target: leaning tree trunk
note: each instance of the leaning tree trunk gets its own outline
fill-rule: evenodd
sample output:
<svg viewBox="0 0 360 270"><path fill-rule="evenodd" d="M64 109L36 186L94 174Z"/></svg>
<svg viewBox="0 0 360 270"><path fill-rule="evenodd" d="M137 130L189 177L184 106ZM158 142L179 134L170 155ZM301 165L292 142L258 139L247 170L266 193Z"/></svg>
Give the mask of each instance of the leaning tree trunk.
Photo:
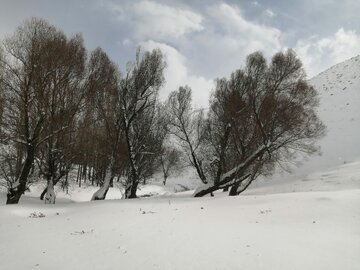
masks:
<svg viewBox="0 0 360 270"><path fill-rule="evenodd" d="M256 177L252 176L250 177L249 177L247 182L240 181L233 185L230 190L229 192L229 196L237 196L239 195L249 187L255 178Z"/></svg>
<svg viewBox="0 0 360 270"><path fill-rule="evenodd" d="M15 187L9 188L7 195L7 199L6 204L18 204L20 198L24 193L26 189L27 179L31 169L34 159L34 149L32 145L28 145L27 148L27 154L21 173L19 178L18 183Z"/></svg>
<svg viewBox="0 0 360 270"><path fill-rule="evenodd" d="M239 184L233 185L231 188L229 192L229 196L235 196L239 195L237 191L240 185L240 182Z"/></svg>
<svg viewBox="0 0 360 270"><path fill-rule="evenodd" d="M42 192L40 196L40 200L44 200L45 195L47 192L48 187L46 186Z"/></svg>
<svg viewBox="0 0 360 270"><path fill-rule="evenodd" d="M268 149L269 145L262 145L250 156L244 161L240 164L229 171L221 175L218 181L211 182L199 188L194 192L193 197L201 197L211 193L219 189L227 187L227 186L231 187L237 183L242 182L246 179L252 175L250 174L244 174L247 170L255 161L258 157L262 156L264 152ZM235 177L239 178L239 175L243 175L236 181ZM247 185L245 189L249 186Z"/></svg>
<svg viewBox="0 0 360 270"><path fill-rule="evenodd" d="M114 177L113 175L110 177L105 177L105 180L103 184L100 188L100 189L96 191L93 195L91 199L92 201L95 200L105 200L107 194L110 187L110 185Z"/></svg>
<svg viewBox="0 0 360 270"><path fill-rule="evenodd" d="M210 185L208 184L204 186L200 189L194 191L196 192L192 195L195 197L202 197L209 194L211 195L213 192L219 189L219 186L217 185Z"/></svg>
<svg viewBox="0 0 360 270"><path fill-rule="evenodd" d="M51 176L48 180L47 190L45 198L45 204L55 204L56 199L56 195L54 189L54 184L53 179Z"/></svg>
<svg viewBox="0 0 360 270"><path fill-rule="evenodd" d="M111 158L110 162L110 166L109 173L110 177L107 177L107 170L105 170L105 172L103 184L98 191L95 192L92 197L91 200L105 200L107 194L110 187L113 187L113 180L115 176L114 170L115 162L115 153L116 147L114 147Z"/></svg>

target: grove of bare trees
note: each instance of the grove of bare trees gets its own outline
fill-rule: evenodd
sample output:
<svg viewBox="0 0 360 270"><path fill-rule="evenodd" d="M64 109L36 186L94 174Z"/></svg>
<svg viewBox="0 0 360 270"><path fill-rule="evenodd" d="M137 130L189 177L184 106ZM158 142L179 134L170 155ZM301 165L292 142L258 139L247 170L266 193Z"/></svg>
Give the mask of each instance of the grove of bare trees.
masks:
<svg viewBox="0 0 360 270"><path fill-rule="evenodd" d="M122 72L101 47L87 53L81 33L68 37L63 32L44 20L33 18L20 25L14 34L0 44L0 182L7 187L7 204L17 204L32 182L43 181L47 183L41 197L47 203L55 204L56 196L54 186L61 182L64 187L69 184L69 174L76 171L76 182L81 186L85 181L98 187L91 200L104 200L115 180L123 186L125 199L136 198L139 185L143 184L157 172L162 173L164 186L171 172L180 168L179 162L194 168L202 184L194 193L195 198L206 195L221 189L229 190L229 195L240 195L257 177L270 175L275 169L297 158L300 153L307 155L317 153L316 141L324 134L325 127L315 114L318 101L317 92L307 81L300 61L292 50L275 54L269 64L261 53L257 52L248 56L245 67L235 71L227 78L216 79L207 110L195 110L192 105L190 88L184 85L172 92L164 103L160 102L158 93L165 84L164 73L166 63L160 50L142 52L139 48L134 61L127 63L126 70Z"/></svg>

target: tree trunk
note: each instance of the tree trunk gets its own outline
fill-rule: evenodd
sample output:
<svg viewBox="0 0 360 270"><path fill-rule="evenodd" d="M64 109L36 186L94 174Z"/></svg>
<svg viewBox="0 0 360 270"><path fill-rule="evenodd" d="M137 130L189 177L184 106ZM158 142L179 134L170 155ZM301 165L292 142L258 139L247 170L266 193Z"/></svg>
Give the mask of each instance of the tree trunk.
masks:
<svg viewBox="0 0 360 270"><path fill-rule="evenodd" d="M137 198L136 194L138 185L138 182L137 181L133 181L130 185L128 185L125 191L125 199L128 199Z"/></svg>
<svg viewBox="0 0 360 270"><path fill-rule="evenodd" d="M56 196L55 192L54 191L54 182L52 178L52 176L48 181L47 191L46 193L45 200L45 204L55 204Z"/></svg>
<svg viewBox="0 0 360 270"><path fill-rule="evenodd" d="M202 197L208 194L210 194L215 191L219 189L219 187L215 185L211 185L199 191L195 191L194 196L195 197Z"/></svg>
<svg viewBox="0 0 360 270"><path fill-rule="evenodd" d="M98 191L95 192L91 199L92 201L95 200L105 200L107 193L110 187L110 184L113 180L114 176L113 175L109 178L105 178L105 180L103 184Z"/></svg>
<svg viewBox="0 0 360 270"><path fill-rule="evenodd" d="M46 188L45 186L45 188L42 192L40 196L40 200L43 200L45 196L46 192L47 194L49 184L49 180ZM59 181L60 181L61 177L58 177L58 178L52 181L53 188ZM69 181L67 180L68 176L68 172L66 175L66 181Z"/></svg>
<svg viewBox="0 0 360 270"><path fill-rule="evenodd" d="M76 182L78 182L80 177L82 176L80 176L81 172L81 165L78 165L78 169L77 174Z"/></svg>
<svg viewBox="0 0 360 270"><path fill-rule="evenodd" d="M111 177L110 183L110 187L113 188L114 184L113 186L114 175L113 177Z"/></svg>
<svg viewBox="0 0 360 270"><path fill-rule="evenodd" d="M231 188L229 192L229 196L235 196L239 195L237 192L237 190L239 187L241 183L236 183L238 184L234 184Z"/></svg>
<svg viewBox="0 0 360 270"><path fill-rule="evenodd" d="M242 180L233 185L231 188L229 192L229 196L237 196L239 195L248 188L254 179L254 178L255 177L251 176L248 181L244 185Z"/></svg>
<svg viewBox="0 0 360 270"><path fill-rule="evenodd" d="M201 197L206 195L219 189L224 188L228 186L232 186L237 183L243 181L252 175L250 173L245 175L246 170L251 166L256 159L263 155L264 152L268 149L268 145L262 145L250 156L244 161L229 171L223 174L219 177L219 181L214 182L203 186L194 191L193 197ZM235 177L238 177L238 175L244 175L236 181ZM249 186L247 184L246 188Z"/></svg>
<svg viewBox="0 0 360 270"><path fill-rule="evenodd" d="M83 167L83 171L82 175L84 176L84 184L86 182L87 172L87 165L84 165Z"/></svg>
<svg viewBox="0 0 360 270"><path fill-rule="evenodd" d="M45 195L47 192L47 186L43 191L40 196L40 200L43 200Z"/></svg>
<svg viewBox="0 0 360 270"><path fill-rule="evenodd" d="M93 169L91 181L91 185L94 186L95 177L96 175L94 170Z"/></svg>
<svg viewBox="0 0 360 270"><path fill-rule="evenodd" d="M93 168L89 167L88 172L88 179L90 182L91 178L91 173L92 169Z"/></svg>
<svg viewBox="0 0 360 270"><path fill-rule="evenodd" d="M69 171L67 171L66 174L65 178L66 188L66 194L70 194L68 192L69 182L68 184L68 179Z"/></svg>
<svg viewBox="0 0 360 270"><path fill-rule="evenodd" d="M24 193L26 189L27 179L31 169L34 159L34 149L32 145L28 146L27 147L27 155L20 175L17 186L8 189L7 198L6 204L18 204L20 198Z"/></svg>

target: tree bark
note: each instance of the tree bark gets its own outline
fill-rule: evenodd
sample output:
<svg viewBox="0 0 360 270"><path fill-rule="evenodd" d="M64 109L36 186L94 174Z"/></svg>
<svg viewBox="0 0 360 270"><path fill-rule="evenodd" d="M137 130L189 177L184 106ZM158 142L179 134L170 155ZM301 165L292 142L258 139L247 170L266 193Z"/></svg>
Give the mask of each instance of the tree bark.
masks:
<svg viewBox="0 0 360 270"><path fill-rule="evenodd" d="M49 180L47 186L48 187L45 187L40 196L40 200L43 200L48 190ZM52 181L53 188L59 181L60 181L61 177L58 177L58 178ZM68 173L67 172L66 176L66 180L68 176L67 177Z"/></svg>
<svg viewBox="0 0 360 270"><path fill-rule="evenodd" d="M54 183L52 178L51 177L48 181L47 191L46 193L45 200L45 204L55 204L56 199L56 195L54 191Z"/></svg>
<svg viewBox="0 0 360 270"><path fill-rule="evenodd" d="M6 204L18 204L20 198L24 193L26 189L26 185L28 176L30 172L34 159L34 149L32 145L28 145L27 148L27 154L21 173L18 181L19 181L18 185L12 188L9 188L7 195L7 199Z"/></svg>
<svg viewBox="0 0 360 270"><path fill-rule="evenodd" d="M165 186L166 185L167 177L168 179L167 175L164 175L163 185Z"/></svg>
<svg viewBox="0 0 360 270"><path fill-rule="evenodd" d="M45 195L47 192L47 187L45 187L45 188L42 192L40 196L40 200L43 200L45 196Z"/></svg>
<svg viewBox="0 0 360 270"><path fill-rule="evenodd" d="M138 185L138 182L135 181L130 184L132 185L128 185L125 191L125 199L128 199L137 198L136 194Z"/></svg>
<svg viewBox="0 0 360 270"><path fill-rule="evenodd" d="M237 196L239 195L248 188L251 184L255 177L253 176L251 176L246 184L242 186L240 185L244 182L242 181L240 181L233 185L231 188L229 192L229 196Z"/></svg>
<svg viewBox="0 0 360 270"><path fill-rule="evenodd" d="M105 180L102 186L99 190L95 192L91 199L92 201L95 200L105 200L107 194L110 187L110 184L113 180L114 176L112 175L111 177L107 178L105 178Z"/></svg>
<svg viewBox="0 0 360 270"><path fill-rule="evenodd" d="M195 191L193 195L195 197L201 197L206 195L219 189L224 188L227 186L232 186L239 181L232 182L235 180L235 177L239 177L239 175L243 175L240 178L243 180L238 180L241 182L250 176L250 174L244 174L247 170L253 163L258 158L263 155L263 153L268 150L268 146L264 145L259 147L256 151L243 162L231 170L224 174L222 174L217 183L214 182L210 185L206 185Z"/></svg>

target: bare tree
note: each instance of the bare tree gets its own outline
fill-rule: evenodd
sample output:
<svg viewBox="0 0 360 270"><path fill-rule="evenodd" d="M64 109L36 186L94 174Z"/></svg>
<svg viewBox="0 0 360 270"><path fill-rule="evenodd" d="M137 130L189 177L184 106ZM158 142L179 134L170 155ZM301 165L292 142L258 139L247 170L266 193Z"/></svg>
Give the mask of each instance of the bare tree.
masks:
<svg viewBox="0 0 360 270"><path fill-rule="evenodd" d="M109 153L108 158L108 165L105 171L105 178L99 190L93 195L92 200L101 200L105 199L107 193L112 183L116 173L117 166L120 160L124 158L125 154L123 145L125 145L122 121L121 96L118 85L119 78L119 74L116 66L100 48L98 48L92 53L89 65L90 72L88 84L90 97L94 99L94 103L97 125L100 125L102 130L104 131L104 142Z"/></svg>
<svg viewBox="0 0 360 270"><path fill-rule="evenodd" d="M165 147L164 148L160 159L160 163L163 175L163 185L166 185L166 182L171 173L178 168L177 164L178 165L180 161L180 151L175 148Z"/></svg>
<svg viewBox="0 0 360 270"><path fill-rule="evenodd" d="M202 110L197 111L193 110L191 103L191 89L188 87L181 87L176 91L170 93L167 104L167 108L170 115L170 132L177 140L188 157L189 164L195 168L199 177L205 185L207 182L207 177L205 168L208 157L205 150L204 152L205 142L205 136L207 125Z"/></svg>
<svg viewBox="0 0 360 270"><path fill-rule="evenodd" d="M143 184L146 184L146 179L153 175L158 168L162 161L164 161L165 140L168 134L168 119L167 115L164 111L164 107L163 104L157 103L154 108L155 109L154 113L147 116L141 118L142 126L147 128L142 132L145 136L144 137L144 152L142 152L139 161L139 172L141 179L142 177Z"/></svg>
<svg viewBox="0 0 360 270"><path fill-rule="evenodd" d="M135 198L138 185L141 179L141 170L140 166L143 164L145 156L153 154L150 149L149 138L153 130L156 101L157 101L158 91L164 81L163 72L165 65L162 54L158 49L151 52L146 52L142 54L138 51L135 62L128 64L127 72L122 78L119 85L121 94L122 123L124 130L126 143L128 150L129 172L125 188L125 198Z"/></svg>
<svg viewBox="0 0 360 270"><path fill-rule="evenodd" d="M209 151L214 158L209 171L210 179L207 184L196 190L194 194L195 197L203 196L219 189L230 187L230 195L237 195L247 188L258 175L271 173L277 164L296 158L299 152L306 154L315 154L318 149L315 144L317 139L323 136L325 128L317 116L315 110L318 103L317 92L306 81L301 62L292 50L275 54L269 66L261 53L255 53L248 56L246 67L233 73L230 78L217 80L217 85L211 101L206 132L206 139Z"/></svg>
<svg viewBox="0 0 360 270"><path fill-rule="evenodd" d="M41 146L43 149L43 163L42 170L46 178L48 183L45 203L55 203L55 197L54 186L70 169L74 156L69 150L69 146L72 138L70 133L74 133L75 127L75 117L78 113L84 97L83 83L85 64L85 50L81 36L77 35L71 39L67 40L66 36L61 32L57 31L45 47L46 53L42 63L44 67L41 72L48 73L48 80L46 86L46 95L44 98L44 112L46 116L44 123L44 131L40 142L44 142Z"/></svg>

